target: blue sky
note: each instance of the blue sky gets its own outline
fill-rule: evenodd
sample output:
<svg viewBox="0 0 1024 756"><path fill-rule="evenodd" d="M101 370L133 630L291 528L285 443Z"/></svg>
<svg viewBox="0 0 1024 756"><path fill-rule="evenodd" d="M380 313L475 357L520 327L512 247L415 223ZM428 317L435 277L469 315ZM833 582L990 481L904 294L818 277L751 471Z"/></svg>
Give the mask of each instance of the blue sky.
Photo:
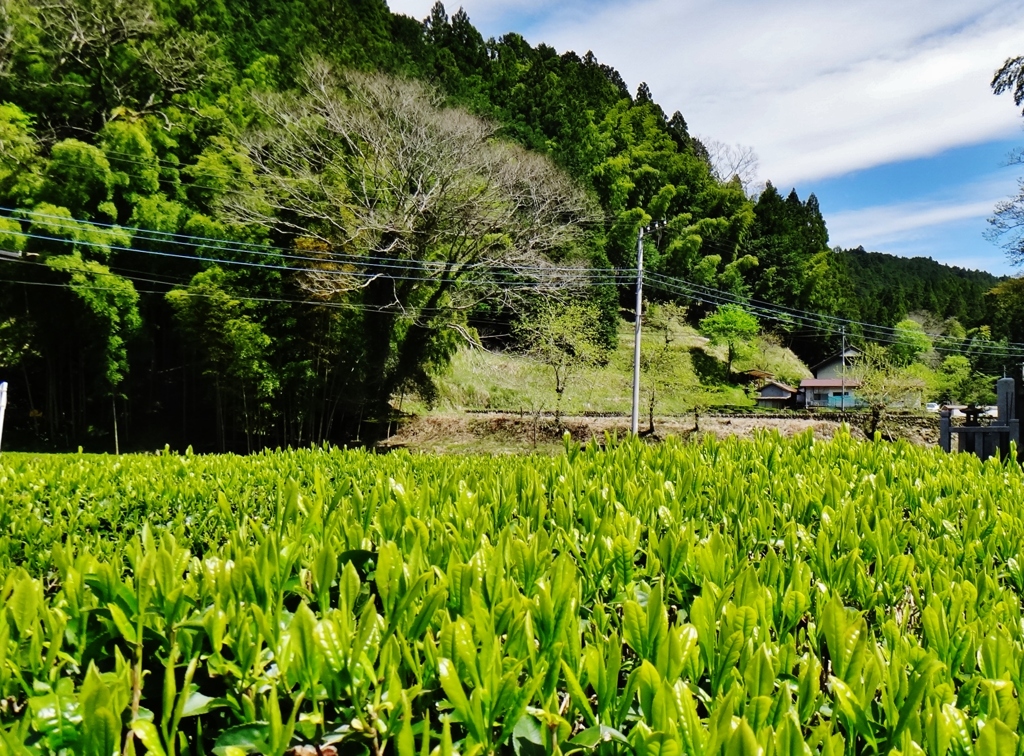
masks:
<svg viewBox="0 0 1024 756"><path fill-rule="evenodd" d="M832 244L935 259L946 263L1004 274L1016 273L1000 248L982 237L994 203L1014 192L1021 168L1002 165L1010 149L1024 145L1024 120L1009 96L995 97L988 86L993 73L1007 57L1024 54L1024 0L847 0L843 4L795 0L562 0L463 0L467 13L486 38L515 30L534 44L544 42L560 50L593 51L601 61L616 67L632 90L644 80L666 112L682 111L693 133L711 141L752 147L760 158L758 176L786 192L794 186L801 197L815 191L828 224ZM388 0L392 10L423 19L434 0Z"/></svg>
<svg viewBox="0 0 1024 756"><path fill-rule="evenodd" d="M862 245L866 248L909 257L929 257L951 265L986 270L998 274L1015 274L1019 272L1009 262L1001 249L983 237L994 204L1014 192L1021 166L1006 166L1007 152L1023 143L1024 139L994 140L945 150L935 155L893 162L840 175L803 182L798 191L802 196L812 191L818 196L830 230L831 243L847 247Z"/></svg>

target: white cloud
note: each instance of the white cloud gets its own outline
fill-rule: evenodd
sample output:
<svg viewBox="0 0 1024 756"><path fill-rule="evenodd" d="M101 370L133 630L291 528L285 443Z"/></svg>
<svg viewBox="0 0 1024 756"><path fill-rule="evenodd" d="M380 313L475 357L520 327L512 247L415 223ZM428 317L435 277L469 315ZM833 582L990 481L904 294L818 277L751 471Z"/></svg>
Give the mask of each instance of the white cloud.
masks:
<svg viewBox="0 0 1024 756"><path fill-rule="evenodd" d="M988 87L993 72L1008 56L1024 53L1024 14L1019 0L851 0L844 4L789 0L767 3L750 0L641 0L603 4L579 0L544 6L537 0L465 0L466 10L487 35L509 30L522 31L532 43L547 42L558 49L593 50L599 59L616 67L632 87L646 80L665 111L681 110L693 130L725 142L752 145L761 157L761 176L783 186L887 163L934 154L949 148L1013 135L1022 120L1008 97L995 98ZM431 0L396 0L391 8L422 18L429 10Z"/></svg>
<svg viewBox="0 0 1024 756"><path fill-rule="evenodd" d="M995 204L1013 192L1017 179L1004 169L979 175L972 180L938 188L929 194L898 202L892 202L829 212L825 214L830 236L830 244L846 247L876 245L889 241L906 239L923 229L934 229L944 224L973 219L986 223L986 219L992 215Z"/></svg>
<svg viewBox="0 0 1024 756"><path fill-rule="evenodd" d="M918 201L864 208L830 214L827 219L831 244L847 248L862 245L867 249L872 250L906 242L916 237L918 232L927 231L929 236L938 226L969 219L982 219L990 215L996 199L962 202L930 202Z"/></svg>
<svg viewBox="0 0 1024 756"><path fill-rule="evenodd" d="M985 240L983 235L996 202L1006 197L1016 182L1005 171L984 176L975 181L946 188L934 195L913 200L824 213L829 232L831 245L846 248L861 246L870 251L881 251L896 255L930 257L945 264L988 271L998 275L1017 273L1000 247Z"/></svg>

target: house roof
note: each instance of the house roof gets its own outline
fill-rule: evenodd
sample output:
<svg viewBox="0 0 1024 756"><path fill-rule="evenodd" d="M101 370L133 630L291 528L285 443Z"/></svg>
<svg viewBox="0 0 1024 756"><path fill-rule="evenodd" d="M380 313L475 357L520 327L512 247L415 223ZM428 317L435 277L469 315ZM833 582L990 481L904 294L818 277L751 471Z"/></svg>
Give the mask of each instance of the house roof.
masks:
<svg viewBox="0 0 1024 756"><path fill-rule="evenodd" d="M845 386L847 388L855 388L860 386L860 381L853 379L831 378L820 379L816 378L801 380L800 388L841 388Z"/></svg>
<svg viewBox="0 0 1024 756"><path fill-rule="evenodd" d="M834 362L840 361L840 359L844 357L847 359L854 358L861 355L861 351L853 347L847 347L844 353L837 352L818 363L810 368L812 372L816 374L818 369Z"/></svg>
<svg viewBox="0 0 1024 756"><path fill-rule="evenodd" d="M763 407L775 407L780 409L784 409L793 406L794 398L790 396L759 396L755 397L757 405Z"/></svg>
<svg viewBox="0 0 1024 756"><path fill-rule="evenodd" d="M772 385L776 386L790 393L796 394L797 389L784 383L774 380L769 380L765 382L765 386Z"/></svg>

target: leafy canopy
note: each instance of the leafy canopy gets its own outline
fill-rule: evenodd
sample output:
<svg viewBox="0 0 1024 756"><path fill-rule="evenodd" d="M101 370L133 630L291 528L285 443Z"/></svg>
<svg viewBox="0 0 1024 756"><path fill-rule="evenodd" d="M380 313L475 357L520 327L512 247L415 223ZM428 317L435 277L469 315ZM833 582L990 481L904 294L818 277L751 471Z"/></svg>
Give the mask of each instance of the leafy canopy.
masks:
<svg viewBox="0 0 1024 756"><path fill-rule="evenodd" d="M711 314L700 321L700 332L710 340L712 344L725 344L728 349L727 374L731 371L731 366L741 345L751 340L759 333L760 328L759 319L741 306L732 304L721 305L713 314Z"/></svg>

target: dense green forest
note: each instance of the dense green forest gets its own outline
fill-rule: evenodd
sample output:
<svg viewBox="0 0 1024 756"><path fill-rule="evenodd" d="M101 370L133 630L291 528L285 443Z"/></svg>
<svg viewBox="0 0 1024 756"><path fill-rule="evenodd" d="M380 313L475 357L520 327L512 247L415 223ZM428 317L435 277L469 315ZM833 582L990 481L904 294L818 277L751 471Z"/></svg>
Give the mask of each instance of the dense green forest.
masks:
<svg viewBox="0 0 1024 756"><path fill-rule="evenodd" d="M150 448L164 444L238 450L368 436L390 415L392 398L410 390L425 398L459 346L486 338L513 347L520 325L552 302L588 305L600 340L610 343L631 304L637 230L655 220L664 226L645 240L648 298L685 305L694 324L724 303L746 304L807 362L837 346L841 323L851 337L876 335L862 324L893 326L916 310L935 316L947 345L967 338L1011 339L1020 297L984 274L857 251L832 250L816 198L766 186L755 199L716 163L679 112L666 115L644 83L632 93L617 72L593 57L531 44L515 33L485 40L462 10L450 16L439 2L424 21L392 14L382 0L288 2L160 0L9 0L0 18L0 378L12 384L6 439L26 448Z"/></svg>
<svg viewBox="0 0 1024 756"><path fill-rule="evenodd" d="M1000 283L1001 279L988 273L939 264L928 258L904 258L858 249L841 252L853 287L858 293L858 304L862 320L874 323L888 323L901 314L917 311L927 311L941 318L954 318L971 327L992 322L992 314L985 298L987 293Z"/></svg>

